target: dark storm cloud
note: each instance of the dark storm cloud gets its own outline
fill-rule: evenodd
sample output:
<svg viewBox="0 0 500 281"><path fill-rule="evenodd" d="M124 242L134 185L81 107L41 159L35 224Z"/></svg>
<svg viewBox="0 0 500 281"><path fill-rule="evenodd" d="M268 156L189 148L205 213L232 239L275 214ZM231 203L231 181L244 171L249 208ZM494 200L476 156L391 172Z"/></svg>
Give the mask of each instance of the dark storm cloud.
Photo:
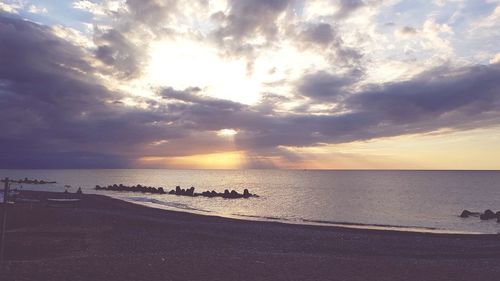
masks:
<svg viewBox="0 0 500 281"><path fill-rule="evenodd" d="M49 28L19 19L0 16L0 113L0 128L2 132L0 150L0 165L7 168L24 167L103 167L130 159L123 151L133 152L135 146L152 140L179 136L182 132L162 127L162 122L170 122L169 117L161 112L128 108L112 103L119 96L98 83L98 79L91 74L96 71L84 58L88 56L84 51L53 35ZM106 161L98 160L108 157ZM88 159L95 159L94 163Z"/></svg>

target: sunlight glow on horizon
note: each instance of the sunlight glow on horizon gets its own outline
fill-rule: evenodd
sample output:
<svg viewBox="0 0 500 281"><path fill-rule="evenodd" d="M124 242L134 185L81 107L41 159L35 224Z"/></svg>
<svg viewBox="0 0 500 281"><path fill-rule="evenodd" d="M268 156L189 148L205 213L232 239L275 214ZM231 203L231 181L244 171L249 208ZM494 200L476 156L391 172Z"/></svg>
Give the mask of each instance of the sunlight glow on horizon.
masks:
<svg viewBox="0 0 500 281"><path fill-rule="evenodd" d="M172 157L143 157L138 160L139 166L147 168L151 167L173 168L172 167L187 169L233 169L244 168L245 160L244 152L240 151L235 151L233 152L227 152L196 155Z"/></svg>

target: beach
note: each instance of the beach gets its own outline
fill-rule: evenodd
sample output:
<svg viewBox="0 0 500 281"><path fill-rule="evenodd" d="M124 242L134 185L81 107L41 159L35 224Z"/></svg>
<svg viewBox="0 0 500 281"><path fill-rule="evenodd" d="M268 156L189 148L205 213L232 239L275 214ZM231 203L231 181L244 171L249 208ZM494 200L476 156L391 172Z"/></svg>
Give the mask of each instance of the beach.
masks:
<svg viewBox="0 0 500 281"><path fill-rule="evenodd" d="M8 210L5 262L2 266L2 280L360 280L496 280L500 274L500 235L488 235L436 234L343 228L327 226L293 225L274 222L248 221L156 209L142 206L99 195L83 195L80 204L73 208L58 208L45 206L45 198L61 198L69 196L62 193L23 191L23 196L40 199L40 203L20 203L10 206Z"/></svg>

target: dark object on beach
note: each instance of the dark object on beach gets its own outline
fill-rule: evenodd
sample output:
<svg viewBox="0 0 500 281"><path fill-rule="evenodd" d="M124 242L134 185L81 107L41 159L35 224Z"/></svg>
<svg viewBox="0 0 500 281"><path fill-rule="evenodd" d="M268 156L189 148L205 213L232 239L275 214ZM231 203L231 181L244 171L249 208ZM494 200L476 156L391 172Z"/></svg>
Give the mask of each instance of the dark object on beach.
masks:
<svg viewBox="0 0 500 281"><path fill-rule="evenodd" d="M484 212L484 213L480 215L480 219L483 220L487 220L492 219L497 217L495 213L489 209Z"/></svg>
<svg viewBox="0 0 500 281"><path fill-rule="evenodd" d="M77 195L82 195L83 193L81 187L79 187L76 192Z"/></svg>

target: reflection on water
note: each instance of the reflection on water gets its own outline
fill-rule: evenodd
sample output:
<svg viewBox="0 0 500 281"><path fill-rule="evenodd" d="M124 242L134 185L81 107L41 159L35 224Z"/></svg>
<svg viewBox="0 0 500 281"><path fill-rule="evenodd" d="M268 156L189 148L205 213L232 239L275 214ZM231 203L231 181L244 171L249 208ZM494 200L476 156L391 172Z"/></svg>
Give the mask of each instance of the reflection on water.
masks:
<svg viewBox="0 0 500 281"><path fill-rule="evenodd" d="M500 209L500 172L496 171L308 171L256 170L153 170L0 170L0 177L22 178L26 177L48 180L58 180L57 184L45 186L30 186L29 189L52 190L64 190L63 186L69 184L73 193L80 185L86 193L106 194L123 199L161 208L257 219L279 220L295 223L334 223L364 225L397 226L491 233L500 232L500 225L494 221L482 221L473 218L463 219L457 217L463 209L482 211L488 208L495 210ZM246 188L261 196L257 198L234 200L227 200L220 198L196 198L168 195L152 195L122 192L94 191L93 186L98 185L115 184L161 186L168 190L172 189L177 185L187 188L194 186L196 191L233 189L239 192Z"/></svg>

